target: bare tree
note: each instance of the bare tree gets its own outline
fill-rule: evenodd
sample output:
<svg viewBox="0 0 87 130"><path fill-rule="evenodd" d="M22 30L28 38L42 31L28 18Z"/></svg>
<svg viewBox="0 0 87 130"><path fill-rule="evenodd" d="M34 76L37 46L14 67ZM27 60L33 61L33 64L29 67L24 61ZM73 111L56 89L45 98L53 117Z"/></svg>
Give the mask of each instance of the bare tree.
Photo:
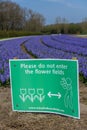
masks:
<svg viewBox="0 0 87 130"><path fill-rule="evenodd" d="M67 25L68 22L66 18L61 18L60 16L56 18L55 23L56 25L57 33L63 33L61 32L66 33L67 33L67 31L68 23Z"/></svg>
<svg viewBox="0 0 87 130"><path fill-rule="evenodd" d="M29 10L25 8L25 9L20 7L19 5L15 3L10 0L0 0L0 30L17 30L24 29L35 32L36 31L40 31L45 22L45 17L44 19L43 15L40 14L33 11L29 9Z"/></svg>
<svg viewBox="0 0 87 130"><path fill-rule="evenodd" d="M0 29L5 30L13 29L11 30L20 29L23 27L24 16L23 15L23 9L18 5L17 4L12 2L8 0L4 1L0 1Z"/></svg>
<svg viewBox="0 0 87 130"><path fill-rule="evenodd" d="M85 17L82 21L81 25L83 32L83 33L87 33L87 17Z"/></svg>
<svg viewBox="0 0 87 130"><path fill-rule="evenodd" d="M28 10L27 15L28 13L26 23L26 28L30 31L37 32L35 31L40 31L43 26L45 23L45 17L44 19L43 15L40 14L32 11L33 10Z"/></svg>

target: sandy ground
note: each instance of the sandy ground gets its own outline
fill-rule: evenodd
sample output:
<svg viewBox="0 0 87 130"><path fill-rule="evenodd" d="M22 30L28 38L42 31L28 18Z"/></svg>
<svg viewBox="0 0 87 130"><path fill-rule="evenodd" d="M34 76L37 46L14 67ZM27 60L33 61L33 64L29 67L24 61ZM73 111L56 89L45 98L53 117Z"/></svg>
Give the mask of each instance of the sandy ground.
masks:
<svg viewBox="0 0 87 130"><path fill-rule="evenodd" d="M76 35L74 36L85 38L87 38L87 37L86 33L85 35Z"/></svg>
<svg viewBox="0 0 87 130"><path fill-rule="evenodd" d="M48 114L32 113L25 113L13 112L11 106L11 96L10 87L5 88L3 87L0 88L0 130L87 130L87 86L82 83L80 83L80 95L81 111L81 119L74 119L72 118L59 115L52 114Z"/></svg>

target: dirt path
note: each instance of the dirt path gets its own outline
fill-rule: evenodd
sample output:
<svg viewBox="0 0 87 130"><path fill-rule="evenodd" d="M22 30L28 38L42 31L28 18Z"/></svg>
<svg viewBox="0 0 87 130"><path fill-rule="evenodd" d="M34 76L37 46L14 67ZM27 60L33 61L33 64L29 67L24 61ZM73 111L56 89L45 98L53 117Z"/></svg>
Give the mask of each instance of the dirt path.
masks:
<svg viewBox="0 0 87 130"><path fill-rule="evenodd" d="M29 55L31 58L32 59L36 58L38 57L31 52L32 51L27 50L27 48L25 46L26 41L22 43L21 46L22 51ZM28 41L28 40L27 39L27 41Z"/></svg>
<svg viewBox="0 0 87 130"><path fill-rule="evenodd" d="M81 103L80 106L81 110L81 114L83 114L87 113L87 105Z"/></svg>
<svg viewBox="0 0 87 130"><path fill-rule="evenodd" d="M31 113L25 113L13 112L11 106L11 95L10 88L0 88L0 130L86 130L87 128L87 88L84 84L80 83L80 93L81 109L81 119L79 120L68 117L63 116L59 115L51 114L47 114Z"/></svg>

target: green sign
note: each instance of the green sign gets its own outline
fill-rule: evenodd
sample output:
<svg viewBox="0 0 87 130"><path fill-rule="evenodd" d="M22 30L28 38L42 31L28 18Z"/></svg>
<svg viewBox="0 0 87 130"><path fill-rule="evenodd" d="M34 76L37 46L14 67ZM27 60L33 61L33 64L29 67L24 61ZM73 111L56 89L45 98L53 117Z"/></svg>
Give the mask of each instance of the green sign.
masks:
<svg viewBox="0 0 87 130"><path fill-rule="evenodd" d="M12 103L12 107L14 111L29 112L41 112L54 113L68 116L76 118L80 118L79 101L79 97L78 70L78 61L76 60L61 60L51 59L47 59L23 60L18 60L14 59L16 60L10 60L10 77L11 83Z"/></svg>

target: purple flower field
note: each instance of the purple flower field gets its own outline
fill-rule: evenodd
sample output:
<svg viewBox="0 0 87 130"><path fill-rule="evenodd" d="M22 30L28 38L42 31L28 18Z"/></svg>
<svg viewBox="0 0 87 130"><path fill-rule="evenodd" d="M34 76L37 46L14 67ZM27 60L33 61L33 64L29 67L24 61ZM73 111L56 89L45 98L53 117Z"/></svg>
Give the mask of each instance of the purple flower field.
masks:
<svg viewBox="0 0 87 130"><path fill-rule="evenodd" d="M10 77L9 74L9 59L13 59L16 58L20 59L24 58L22 59L29 58L30 58L29 55L25 54L21 49L20 46L23 42L27 40L29 38L24 37L26 38L22 38L11 40L0 41L0 81L1 83L5 83L9 78Z"/></svg>
<svg viewBox="0 0 87 130"><path fill-rule="evenodd" d="M29 59L33 57L34 58L46 58L69 59L73 59L71 58L76 57L78 59L79 63L79 73L83 75L86 80L87 78L87 38L81 38L68 35L43 35L39 36L31 36L19 38L14 39L10 40L0 41L0 84L3 84L9 81L9 59L15 59L13 58L22 59ZM26 50L28 51L24 51L24 49ZM23 44L23 49L22 47Z"/></svg>

